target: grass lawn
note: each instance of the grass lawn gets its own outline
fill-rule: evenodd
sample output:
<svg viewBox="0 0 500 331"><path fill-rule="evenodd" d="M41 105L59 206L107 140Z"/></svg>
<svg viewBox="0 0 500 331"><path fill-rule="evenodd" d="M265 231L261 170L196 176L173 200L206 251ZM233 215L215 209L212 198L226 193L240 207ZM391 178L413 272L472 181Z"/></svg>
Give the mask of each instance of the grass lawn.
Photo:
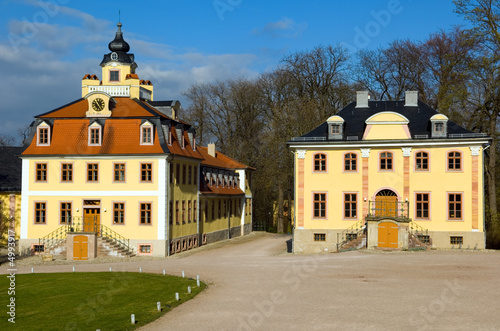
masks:
<svg viewBox="0 0 500 331"><path fill-rule="evenodd" d="M1 330L131 330L148 323L160 317L174 307L194 297L206 287L202 282L198 288L195 280L173 276L143 273L122 272L76 273L32 274L19 274L15 276L15 324L9 323L7 314L10 295L8 295L9 281L6 275L0 278L0 302L4 309L0 324ZM131 325L131 314L135 314L136 324ZM157 311L157 302L161 302L162 311ZM180 301L176 301L174 293L179 293ZM192 287L192 293L188 295L188 286Z"/></svg>

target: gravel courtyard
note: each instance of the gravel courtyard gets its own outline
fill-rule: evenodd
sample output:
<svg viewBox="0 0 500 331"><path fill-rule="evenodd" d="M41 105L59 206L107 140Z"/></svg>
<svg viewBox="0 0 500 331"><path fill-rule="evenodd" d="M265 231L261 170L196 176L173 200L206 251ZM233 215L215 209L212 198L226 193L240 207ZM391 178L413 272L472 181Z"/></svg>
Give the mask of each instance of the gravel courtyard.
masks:
<svg viewBox="0 0 500 331"><path fill-rule="evenodd" d="M308 255L294 255L286 253L286 236L260 233L208 246L164 259L151 259L134 258L127 260L100 260L95 263L55 262L40 265L36 257L18 261L18 273L30 272L33 264L36 272L70 272L74 264L78 271L108 271L110 266L116 271L136 271L161 273L165 268L167 273L178 275L184 270L187 277L199 277L210 286L194 299L180 306L141 330L354 330L498 330L500 325L500 252L486 251L427 251L409 252L355 251L336 254ZM7 272L3 264L2 273Z"/></svg>

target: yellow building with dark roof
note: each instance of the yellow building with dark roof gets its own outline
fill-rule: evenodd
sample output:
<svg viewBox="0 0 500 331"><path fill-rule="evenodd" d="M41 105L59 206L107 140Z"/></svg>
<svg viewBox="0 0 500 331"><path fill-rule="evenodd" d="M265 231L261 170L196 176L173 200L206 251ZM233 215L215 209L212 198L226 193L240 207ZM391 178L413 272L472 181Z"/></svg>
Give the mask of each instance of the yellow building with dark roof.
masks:
<svg viewBox="0 0 500 331"><path fill-rule="evenodd" d="M369 101L368 92L358 92L357 99L309 133L293 138L288 144L295 154L295 215L293 244L295 252L319 252L358 248L408 249L420 247L485 249L483 152L491 140L486 134L473 132L465 129L418 100L417 92L407 91L404 101Z"/></svg>
<svg viewBox="0 0 500 331"><path fill-rule="evenodd" d="M143 255L166 256L209 242L249 233L251 229L251 218L243 213L251 202L251 191L245 191L244 178L254 170L217 152L210 153L196 144L196 129L180 119L181 107L179 101L153 101L153 86L149 80L141 80L135 72L137 66L134 55L129 53L130 46L124 41L120 22L117 33L101 63L101 80L95 74L85 74L82 80L82 97L66 105L35 117L30 138L22 154L22 207L20 235L22 249L37 253L43 252L78 260L90 259L100 255ZM215 190L207 194L202 170L206 164L213 165L222 181L209 186ZM217 201L216 216L202 220L200 216L208 209L211 216L214 207L204 200Z"/></svg>

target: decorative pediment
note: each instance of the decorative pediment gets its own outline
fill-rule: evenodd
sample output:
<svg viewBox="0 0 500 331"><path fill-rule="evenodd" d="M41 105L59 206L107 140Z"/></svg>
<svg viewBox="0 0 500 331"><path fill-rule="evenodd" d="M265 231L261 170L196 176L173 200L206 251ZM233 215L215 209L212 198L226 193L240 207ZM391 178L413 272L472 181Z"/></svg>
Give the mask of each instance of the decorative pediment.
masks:
<svg viewBox="0 0 500 331"><path fill-rule="evenodd" d="M364 140L394 140L411 139L411 135L408 126L409 120L404 116L396 112L388 111L377 113L368 118L365 122L366 126L363 137Z"/></svg>

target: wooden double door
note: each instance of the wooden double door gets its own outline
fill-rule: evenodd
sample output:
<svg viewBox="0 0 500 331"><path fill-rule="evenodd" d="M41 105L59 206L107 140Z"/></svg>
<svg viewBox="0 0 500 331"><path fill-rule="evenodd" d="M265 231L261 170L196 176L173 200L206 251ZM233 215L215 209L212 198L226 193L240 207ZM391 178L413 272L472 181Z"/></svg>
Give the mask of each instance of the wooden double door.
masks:
<svg viewBox="0 0 500 331"><path fill-rule="evenodd" d="M391 222L382 222L378 224L378 247L385 248L398 248L398 224Z"/></svg>
<svg viewBox="0 0 500 331"><path fill-rule="evenodd" d="M73 260L88 260L88 237L84 235L79 235L74 237L73 242Z"/></svg>

